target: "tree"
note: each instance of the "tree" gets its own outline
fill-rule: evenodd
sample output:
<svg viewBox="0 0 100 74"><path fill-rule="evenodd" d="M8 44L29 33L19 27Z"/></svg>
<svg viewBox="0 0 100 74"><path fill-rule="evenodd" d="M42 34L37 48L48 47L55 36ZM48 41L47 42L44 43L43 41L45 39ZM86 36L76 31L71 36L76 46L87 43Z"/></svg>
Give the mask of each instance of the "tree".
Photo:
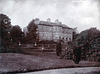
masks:
<svg viewBox="0 0 100 74"><path fill-rule="evenodd" d="M81 55L81 59L85 60L88 59L86 56L88 54L89 50L93 49L95 52L95 48L97 51L97 46L95 46L99 43L96 43L96 41L99 37L100 39L100 31L95 28L92 28L85 30L81 32L77 38L75 39L74 44L76 47L80 47L81 52L82 51ZM93 51L92 53L94 53ZM74 50L75 50L75 49L74 48ZM91 55L92 55L92 54L91 53Z"/></svg>
<svg viewBox="0 0 100 74"><path fill-rule="evenodd" d="M10 18L7 16L3 14L0 14L0 49L1 47L0 51L3 52L5 52L9 49L10 41L11 43L10 38L10 31L12 26L11 25Z"/></svg>
<svg viewBox="0 0 100 74"><path fill-rule="evenodd" d="M79 34L83 37L80 39L82 39L81 43L83 44L84 42L85 45L83 49L81 49L82 53L83 60L84 58L86 61L87 57L86 59L86 55L89 51L94 50L92 51L98 50L98 45L97 47L98 43L96 43L98 38L100 38L100 31L95 28L91 28L89 29L88 29L84 31L83 31ZM92 53L94 53L93 51Z"/></svg>
<svg viewBox="0 0 100 74"><path fill-rule="evenodd" d="M62 48L61 41L60 39L57 43L56 48L56 55L59 56L60 56L62 52Z"/></svg>
<svg viewBox="0 0 100 74"><path fill-rule="evenodd" d="M20 44L22 43L24 36L23 37L24 34L21 29L19 25L16 25L12 27L10 35L12 43L12 47L11 45L12 49L11 52L15 52L22 53L21 47Z"/></svg>
<svg viewBox="0 0 100 74"><path fill-rule="evenodd" d="M72 50L74 57L74 62L78 64L82 58L83 59L86 60L87 59L86 56L87 52L92 49L96 50L94 49L99 49L100 49L100 47L98 48L97 47L98 43L99 45L99 41L96 40L100 40L100 31L95 28L92 28L85 30L80 33L75 39L72 43L73 44L71 44L67 47L69 48L65 50L69 50L73 49L73 52ZM65 53L64 53L65 55L64 56L68 55ZM100 50L99 50L99 51L100 51Z"/></svg>
<svg viewBox="0 0 100 74"><path fill-rule="evenodd" d="M37 41L38 38L37 33L37 26L34 22L34 20L33 20L28 24L27 28L28 30L28 34L27 32L26 36L29 42L32 42Z"/></svg>
<svg viewBox="0 0 100 74"><path fill-rule="evenodd" d="M75 38L77 38L78 34L77 27L73 29L73 40L74 42Z"/></svg>
<svg viewBox="0 0 100 74"><path fill-rule="evenodd" d="M19 42L22 42L23 38L23 34L24 34L21 29L20 26L16 25L12 27L11 32L11 40L14 44L15 43L19 44Z"/></svg>
<svg viewBox="0 0 100 74"><path fill-rule="evenodd" d="M23 40L22 37L23 39L23 32L22 32L20 27L18 25L14 26L11 25L10 18L7 16L3 14L0 14L0 52L12 52L13 51L12 48L14 44L18 44L15 46L13 47L19 49L20 49L20 46L17 45Z"/></svg>

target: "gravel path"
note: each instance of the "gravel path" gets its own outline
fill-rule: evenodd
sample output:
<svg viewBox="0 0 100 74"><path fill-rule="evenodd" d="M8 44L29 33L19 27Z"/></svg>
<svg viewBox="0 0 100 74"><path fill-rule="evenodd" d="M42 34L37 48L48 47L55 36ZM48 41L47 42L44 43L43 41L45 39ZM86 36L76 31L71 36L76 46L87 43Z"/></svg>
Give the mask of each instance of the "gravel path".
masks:
<svg viewBox="0 0 100 74"><path fill-rule="evenodd" d="M21 74L100 74L100 67L84 67L86 68L82 67L84 68L70 68L58 69L48 70L35 72L23 73L18 73Z"/></svg>

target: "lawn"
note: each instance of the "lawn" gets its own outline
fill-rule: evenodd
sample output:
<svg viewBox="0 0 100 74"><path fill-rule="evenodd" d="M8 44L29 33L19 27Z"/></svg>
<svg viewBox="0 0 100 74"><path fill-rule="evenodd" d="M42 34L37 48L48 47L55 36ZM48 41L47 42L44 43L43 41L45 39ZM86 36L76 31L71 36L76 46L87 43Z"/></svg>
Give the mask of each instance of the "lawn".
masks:
<svg viewBox="0 0 100 74"><path fill-rule="evenodd" d="M16 73L22 72L37 71L50 69L65 68L81 67L88 67L86 66L90 67L95 66L100 66L100 62L86 61L80 61L80 63L78 64L76 64L72 61L74 60L61 59L57 56L56 56L55 52L45 52L39 51L41 52L37 52L33 51L35 52L22 53L24 54L18 53L0 53L0 73L7 72L7 73L11 73L11 72L15 73L18 72Z"/></svg>

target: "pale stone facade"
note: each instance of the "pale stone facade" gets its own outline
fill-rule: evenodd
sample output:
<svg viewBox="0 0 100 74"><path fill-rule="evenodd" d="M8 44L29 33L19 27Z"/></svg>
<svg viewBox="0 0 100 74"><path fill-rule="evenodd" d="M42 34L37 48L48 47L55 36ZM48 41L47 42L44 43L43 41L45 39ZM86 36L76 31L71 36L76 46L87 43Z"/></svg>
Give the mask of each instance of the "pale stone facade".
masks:
<svg viewBox="0 0 100 74"><path fill-rule="evenodd" d="M51 22L50 19L50 18L46 20L48 21L42 21L38 19L35 19L35 24L37 24L38 28L38 33L39 37L38 35L40 41L43 40L52 40L56 41L60 39L61 39L65 42L74 40L73 39L73 29L68 27L67 25L63 24L57 20L55 22Z"/></svg>

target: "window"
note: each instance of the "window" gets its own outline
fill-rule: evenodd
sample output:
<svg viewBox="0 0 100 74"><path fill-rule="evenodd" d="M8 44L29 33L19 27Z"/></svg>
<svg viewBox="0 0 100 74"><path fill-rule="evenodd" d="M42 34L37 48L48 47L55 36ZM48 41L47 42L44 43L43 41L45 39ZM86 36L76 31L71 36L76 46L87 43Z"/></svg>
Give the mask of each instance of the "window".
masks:
<svg viewBox="0 0 100 74"><path fill-rule="evenodd" d="M58 38L61 39L61 37Z"/></svg>
<svg viewBox="0 0 100 74"><path fill-rule="evenodd" d="M71 40L71 38L68 39Z"/></svg>
<svg viewBox="0 0 100 74"><path fill-rule="evenodd" d="M48 36L46 33L45 36Z"/></svg>
<svg viewBox="0 0 100 74"><path fill-rule="evenodd" d="M52 27L50 27L49 29L50 33L52 31Z"/></svg>
<svg viewBox="0 0 100 74"><path fill-rule="evenodd" d="M57 39L58 39L58 37L54 38Z"/></svg>
<svg viewBox="0 0 100 74"><path fill-rule="evenodd" d="M68 39L69 38L66 38L66 42Z"/></svg>

